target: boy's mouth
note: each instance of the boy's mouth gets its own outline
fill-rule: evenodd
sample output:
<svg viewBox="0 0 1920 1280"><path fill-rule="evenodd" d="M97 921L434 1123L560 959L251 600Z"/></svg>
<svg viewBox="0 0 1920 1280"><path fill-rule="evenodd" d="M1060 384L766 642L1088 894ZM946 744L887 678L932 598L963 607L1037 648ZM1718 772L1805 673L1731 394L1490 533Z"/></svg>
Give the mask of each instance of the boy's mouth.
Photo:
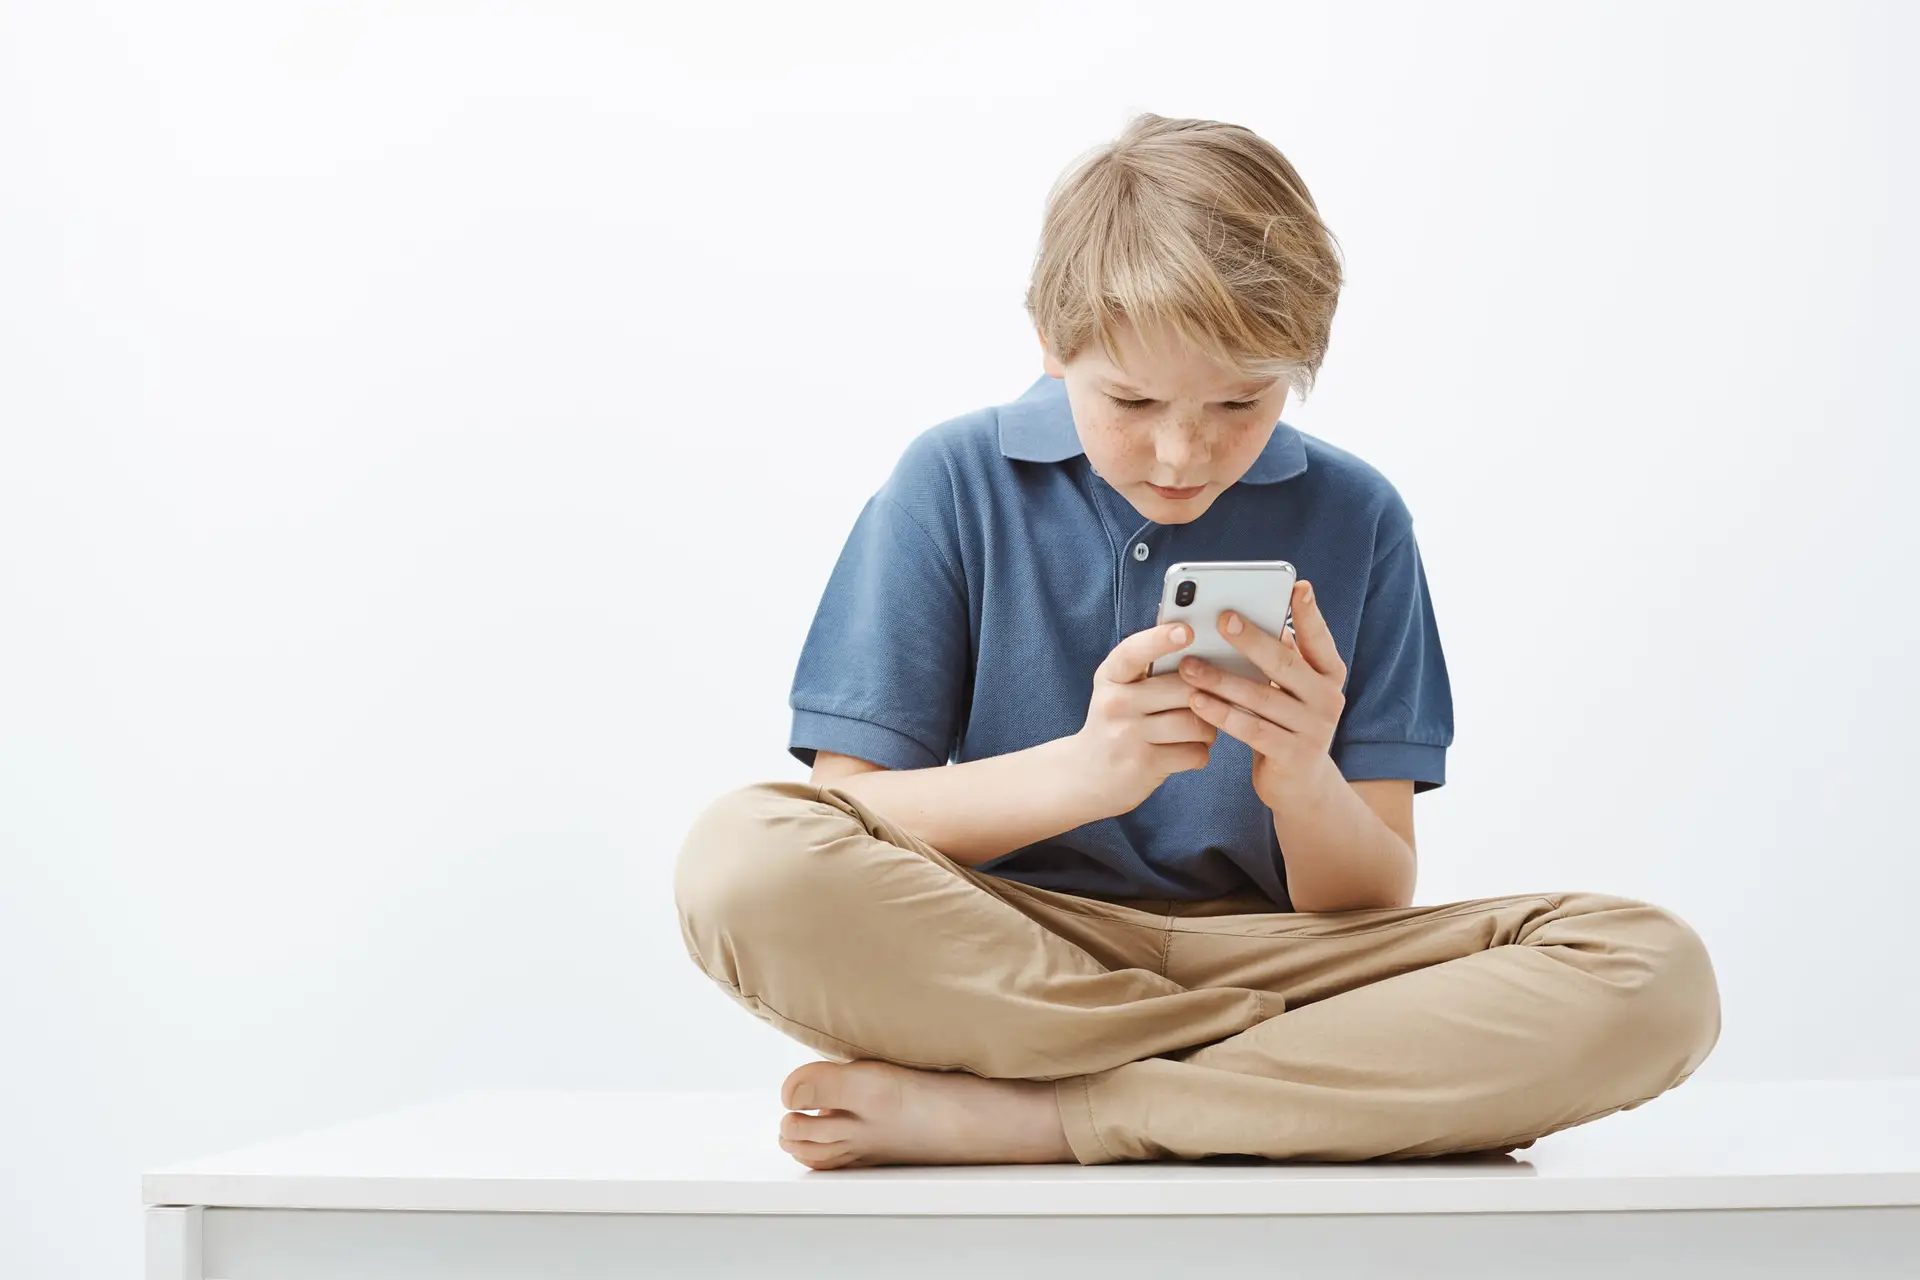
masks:
<svg viewBox="0 0 1920 1280"><path fill-rule="evenodd" d="M1197 496L1203 492L1206 486L1202 485L1183 488L1171 488L1149 483L1148 487L1159 496L1165 499L1176 501L1186 500Z"/></svg>

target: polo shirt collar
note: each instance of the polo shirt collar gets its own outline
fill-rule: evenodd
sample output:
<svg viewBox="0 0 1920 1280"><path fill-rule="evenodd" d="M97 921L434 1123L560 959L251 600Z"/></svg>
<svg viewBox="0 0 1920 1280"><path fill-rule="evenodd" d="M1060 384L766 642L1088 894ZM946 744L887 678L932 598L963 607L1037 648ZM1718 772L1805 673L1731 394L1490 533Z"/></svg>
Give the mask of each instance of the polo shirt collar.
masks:
<svg viewBox="0 0 1920 1280"><path fill-rule="evenodd" d="M1016 400L997 408L1001 452L1009 459L1037 462L1060 462L1084 453L1071 416L1070 406L1063 381L1044 374ZM1257 484L1281 482L1303 473L1308 467L1304 442L1299 431L1282 420L1277 423L1269 442L1239 482Z"/></svg>

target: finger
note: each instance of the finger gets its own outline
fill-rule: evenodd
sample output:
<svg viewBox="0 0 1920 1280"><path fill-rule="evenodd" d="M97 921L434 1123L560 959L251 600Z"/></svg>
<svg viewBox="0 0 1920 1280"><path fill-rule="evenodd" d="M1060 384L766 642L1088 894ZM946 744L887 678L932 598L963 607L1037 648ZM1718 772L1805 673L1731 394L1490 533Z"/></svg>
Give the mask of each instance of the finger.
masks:
<svg viewBox="0 0 1920 1280"><path fill-rule="evenodd" d="M1108 697L1112 700L1110 704L1128 714L1149 715L1187 706L1193 686L1177 671L1158 676L1153 676L1117 687Z"/></svg>
<svg viewBox="0 0 1920 1280"><path fill-rule="evenodd" d="M1195 712L1204 720L1263 755L1277 755L1286 748L1289 731L1272 722L1202 691L1196 691L1193 700Z"/></svg>
<svg viewBox="0 0 1920 1280"><path fill-rule="evenodd" d="M1266 631L1236 612L1230 610L1222 612L1215 625L1223 637L1269 679L1288 687L1288 669L1299 665L1299 656L1296 650L1284 644L1280 638Z"/></svg>
<svg viewBox="0 0 1920 1280"><path fill-rule="evenodd" d="M1320 674L1344 678L1346 670L1328 625L1318 606L1311 583L1303 580L1296 583L1292 601L1293 619L1299 654Z"/></svg>
<svg viewBox="0 0 1920 1280"><path fill-rule="evenodd" d="M1164 711L1145 717L1147 741L1157 744L1193 742L1211 745L1217 737L1217 728L1203 720L1184 700L1180 709ZM1185 698L1191 699L1190 689Z"/></svg>
<svg viewBox="0 0 1920 1280"><path fill-rule="evenodd" d="M1286 661L1273 682L1292 696L1308 703L1315 703L1324 699L1329 690L1330 677L1317 671L1299 652L1297 635L1290 625L1279 640Z"/></svg>
<svg viewBox="0 0 1920 1280"><path fill-rule="evenodd" d="M1191 630L1183 623L1176 622L1156 626L1130 635L1114 648L1096 670L1094 678L1096 682L1131 683L1145 680L1152 661L1183 647L1192 640Z"/></svg>
<svg viewBox="0 0 1920 1280"><path fill-rule="evenodd" d="M1207 691L1222 699L1235 703L1265 718L1291 725L1297 722L1297 711L1306 709L1304 700L1285 689L1276 689L1271 683L1247 678L1224 670L1197 658L1189 658L1182 661L1177 674L1193 689Z"/></svg>

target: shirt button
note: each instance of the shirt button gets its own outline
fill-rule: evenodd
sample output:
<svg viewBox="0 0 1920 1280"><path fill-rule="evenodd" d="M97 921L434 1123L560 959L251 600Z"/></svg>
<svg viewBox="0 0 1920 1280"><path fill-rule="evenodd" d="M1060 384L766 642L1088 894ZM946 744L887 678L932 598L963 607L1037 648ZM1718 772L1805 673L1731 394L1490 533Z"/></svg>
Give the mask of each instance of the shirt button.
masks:
<svg viewBox="0 0 1920 1280"><path fill-rule="evenodd" d="M1135 544L1132 552L1133 556L1136 561L1144 561L1148 558L1150 553L1148 545L1143 542Z"/></svg>

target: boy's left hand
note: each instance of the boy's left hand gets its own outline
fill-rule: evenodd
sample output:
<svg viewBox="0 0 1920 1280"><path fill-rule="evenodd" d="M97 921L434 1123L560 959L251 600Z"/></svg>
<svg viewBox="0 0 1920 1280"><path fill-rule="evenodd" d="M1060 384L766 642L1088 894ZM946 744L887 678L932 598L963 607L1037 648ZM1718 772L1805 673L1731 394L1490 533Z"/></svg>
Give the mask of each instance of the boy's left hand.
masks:
<svg viewBox="0 0 1920 1280"><path fill-rule="evenodd" d="M1195 688L1189 703L1201 719L1250 746L1253 752L1252 780L1258 796L1273 809L1290 782L1313 779L1316 766L1327 758L1335 727L1344 707L1343 689L1347 671L1307 581L1295 583L1292 599L1293 626L1289 634L1277 638L1231 612L1223 613L1216 623L1223 637L1269 677L1269 685L1234 675L1196 658L1183 659L1178 671Z"/></svg>

